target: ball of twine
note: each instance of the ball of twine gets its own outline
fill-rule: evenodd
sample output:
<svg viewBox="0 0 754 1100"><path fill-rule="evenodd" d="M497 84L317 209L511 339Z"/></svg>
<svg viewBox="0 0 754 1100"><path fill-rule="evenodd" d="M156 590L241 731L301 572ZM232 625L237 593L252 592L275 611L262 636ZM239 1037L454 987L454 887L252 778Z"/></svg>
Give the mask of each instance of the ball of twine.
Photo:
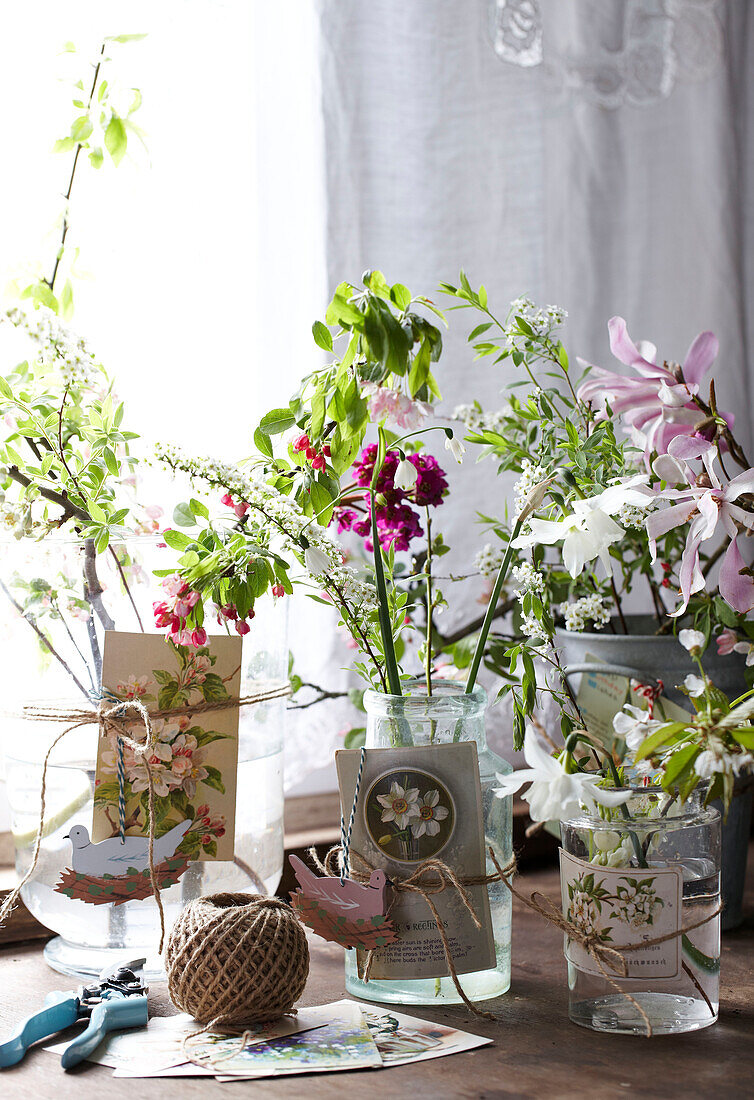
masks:
<svg viewBox="0 0 754 1100"><path fill-rule="evenodd" d="M243 1028L248 1025L274 1019L290 1011L304 989L309 969L309 952L304 929L289 905L277 898L243 893L221 893L201 898L185 907L169 934L165 956L169 994L174 1004L203 1024Z"/></svg>

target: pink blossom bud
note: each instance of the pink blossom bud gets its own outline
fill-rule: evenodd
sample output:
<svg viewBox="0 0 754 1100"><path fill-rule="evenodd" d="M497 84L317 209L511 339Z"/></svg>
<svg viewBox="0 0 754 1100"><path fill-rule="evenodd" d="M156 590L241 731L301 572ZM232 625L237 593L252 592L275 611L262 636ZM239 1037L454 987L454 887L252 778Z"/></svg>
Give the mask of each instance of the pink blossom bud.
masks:
<svg viewBox="0 0 754 1100"><path fill-rule="evenodd" d="M206 630L202 628L197 628L192 633L192 645L197 648L206 645L207 641L207 637Z"/></svg>
<svg viewBox="0 0 754 1100"><path fill-rule="evenodd" d="M226 492L221 498L221 503L228 507L234 507L234 502L232 496Z"/></svg>
<svg viewBox="0 0 754 1100"><path fill-rule="evenodd" d="M234 506L234 511L236 515L239 519L243 518L249 510L250 507L248 503L242 502Z"/></svg>
<svg viewBox="0 0 754 1100"><path fill-rule="evenodd" d="M304 432L294 439L292 446L294 452L306 451L310 446L310 442L308 437Z"/></svg>
<svg viewBox="0 0 754 1100"><path fill-rule="evenodd" d="M273 596L278 598L282 598L285 594L285 590L283 585L278 583L278 584L273 585L271 591Z"/></svg>
<svg viewBox="0 0 754 1100"><path fill-rule="evenodd" d="M316 454L311 463L313 469L319 470L324 469L326 464L326 460L323 454Z"/></svg>
<svg viewBox="0 0 754 1100"><path fill-rule="evenodd" d="M250 632L250 628L247 622L243 620L240 620L235 623L235 628L238 634L242 636L246 635Z"/></svg>

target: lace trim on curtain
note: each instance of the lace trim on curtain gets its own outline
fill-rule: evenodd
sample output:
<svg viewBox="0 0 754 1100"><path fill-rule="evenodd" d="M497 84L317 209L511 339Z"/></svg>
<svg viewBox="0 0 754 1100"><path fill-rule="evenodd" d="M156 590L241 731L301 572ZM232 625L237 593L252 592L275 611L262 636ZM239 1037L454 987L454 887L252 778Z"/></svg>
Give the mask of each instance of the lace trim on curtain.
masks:
<svg viewBox="0 0 754 1100"><path fill-rule="evenodd" d="M546 53L544 46L544 22L540 0L490 0L490 36L495 53L504 62L527 68L543 64L556 85L604 108L613 109L624 105L647 106L670 96L678 81L701 81L709 78L720 65L725 47L723 26L719 14L720 0L634 0L621 6L623 23L620 49L590 46L588 53L558 52L547 39ZM616 22L621 16L616 8Z"/></svg>

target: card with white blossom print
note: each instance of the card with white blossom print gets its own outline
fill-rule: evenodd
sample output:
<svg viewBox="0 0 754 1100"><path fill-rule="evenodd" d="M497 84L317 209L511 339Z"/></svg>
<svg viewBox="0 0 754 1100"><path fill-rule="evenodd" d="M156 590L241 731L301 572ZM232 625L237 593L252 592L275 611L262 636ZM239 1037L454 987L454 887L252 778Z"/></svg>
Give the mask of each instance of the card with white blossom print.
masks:
<svg viewBox="0 0 754 1100"><path fill-rule="evenodd" d="M672 935L681 929L682 909L682 871L672 868L654 869L602 867L582 861L560 849L561 897L564 917L585 933L597 933L602 944L619 952L627 945L649 941L670 934L669 939L624 953L628 979L666 979L678 976L681 963L681 935ZM603 973L595 960L576 940L568 940L565 949L566 958L580 971L591 974Z"/></svg>
<svg viewBox="0 0 754 1100"><path fill-rule="evenodd" d="M486 873L486 863L481 791L476 744L469 742L433 746L371 749L365 752L350 848L371 866L382 869L393 884L414 874L427 859L438 859L463 881ZM444 977L449 973L438 925L426 900L418 893L393 888L388 890L388 910L398 939L374 951L369 978L379 979ZM481 928L477 928L459 892L451 888L431 895L444 929L458 975L493 968L496 960L487 886L464 885ZM361 754L359 750L340 750L336 755L342 810L346 820L350 818ZM357 948L358 968L363 969L366 952Z"/></svg>
<svg viewBox="0 0 754 1100"><path fill-rule="evenodd" d="M237 705L208 710L195 709L208 702L218 703L239 698L241 676L242 638L211 637L206 646L196 649L174 645L162 636L110 631L105 634L103 681L106 697L125 701L137 699L151 712L169 710L176 713L151 719L157 742L149 762L155 793L155 863L181 857L185 861L231 860L234 852L236 779L238 755L239 711ZM95 783L91 855L119 834L118 736L109 729L99 739ZM144 760L124 745L122 761L126 846L131 848L137 836L142 845L148 834L148 776ZM142 720L129 718L124 724L135 740L144 741L145 732ZM135 860L128 865L141 872L149 868Z"/></svg>

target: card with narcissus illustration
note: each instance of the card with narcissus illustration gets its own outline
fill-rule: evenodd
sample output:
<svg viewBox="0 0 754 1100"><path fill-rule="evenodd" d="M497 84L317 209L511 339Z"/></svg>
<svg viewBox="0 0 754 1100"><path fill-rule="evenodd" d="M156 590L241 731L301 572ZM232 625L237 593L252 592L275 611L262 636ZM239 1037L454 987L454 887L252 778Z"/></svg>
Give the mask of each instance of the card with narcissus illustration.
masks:
<svg viewBox="0 0 754 1100"><path fill-rule="evenodd" d="M388 881L388 914L395 933L394 941L376 949L371 963L370 978L378 979L443 977L449 973L438 925L426 900L418 893L389 887L415 874L427 860L440 860L463 881L484 876L486 868L481 789L476 745L472 742L432 746L374 749L365 752L350 846L352 865L358 867L360 855L369 867L383 869ZM496 961L487 887L465 883L465 888L482 928L478 928L457 890L449 888L431 895L447 936L457 973L462 974L493 968ZM336 753L342 812L347 822L350 818L361 757L360 750L342 750ZM356 952L362 963L365 953L360 947Z"/></svg>
<svg viewBox="0 0 754 1100"><path fill-rule="evenodd" d="M223 703L240 697L242 639L226 637L213 638L202 648L176 646L159 635L108 631L105 636L103 675L105 705L137 699L151 712L172 711L151 721L157 740L147 762L125 744L120 753L117 732L111 728L99 731L92 833L78 825L71 830L71 863L59 885L62 892L92 903L120 903L151 895L148 841L149 771L153 779L155 822L154 865L160 887L176 883L192 861L231 860L234 854L235 810L239 715L237 705L201 710L206 703ZM122 722L132 739L143 742L146 732L142 720L128 716ZM120 836L121 815L126 830L123 840Z"/></svg>

